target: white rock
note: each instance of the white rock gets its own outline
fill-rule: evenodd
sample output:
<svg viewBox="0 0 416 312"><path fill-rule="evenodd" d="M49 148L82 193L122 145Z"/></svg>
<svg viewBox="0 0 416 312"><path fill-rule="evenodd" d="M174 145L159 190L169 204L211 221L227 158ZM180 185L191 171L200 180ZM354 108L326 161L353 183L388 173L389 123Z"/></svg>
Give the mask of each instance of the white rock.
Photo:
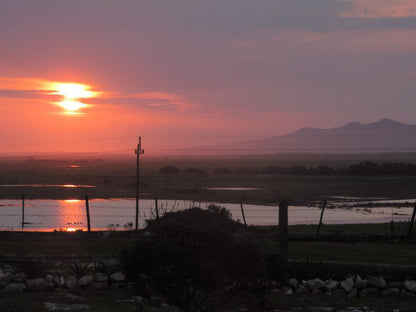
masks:
<svg viewBox="0 0 416 312"><path fill-rule="evenodd" d="M144 303L148 301L143 298L144 297L139 296L135 296L134 295L133 300L138 303Z"/></svg>
<svg viewBox="0 0 416 312"><path fill-rule="evenodd" d="M26 289L26 285L24 283L20 282L11 282L5 289L5 291L16 292L21 292L25 290Z"/></svg>
<svg viewBox="0 0 416 312"><path fill-rule="evenodd" d="M45 280L48 282L53 282L53 278L54 279L52 275L50 274L49 274L45 276Z"/></svg>
<svg viewBox="0 0 416 312"><path fill-rule="evenodd" d="M57 303L45 302L44 304L45 308L49 311L73 311L90 310L91 307L89 305L83 304L73 304Z"/></svg>
<svg viewBox="0 0 416 312"><path fill-rule="evenodd" d="M84 275L86 276L82 276L78 281L77 285L80 286L87 286L93 282L94 281L94 277L90 275Z"/></svg>
<svg viewBox="0 0 416 312"><path fill-rule="evenodd" d="M353 279L349 277L344 280L340 282L341 287L347 292L350 292L354 286L354 281Z"/></svg>
<svg viewBox="0 0 416 312"><path fill-rule="evenodd" d="M381 294L384 296L395 296L400 294L400 289L398 288L390 288L383 290Z"/></svg>
<svg viewBox="0 0 416 312"><path fill-rule="evenodd" d="M57 286L61 287L65 285L65 279L62 277L55 276L53 280L53 281Z"/></svg>
<svg viewBox="0 0 416 312"><path fill-rule="evenodd" d="M29 291L38 291L49 290L53 289L54 285L52 282L49 282L47 281L43 278L37 278L33 279L30 279L26 280L26 285Z"/></svg>
<svg viewBox="0 0 416 312"><path fill-rule="evenodd" d="M404 288L408 291L412 293L416 293L416 281L414 280L406 280L403 284Z"/></svg>
<svg viewBox="0 0 416 312"><path fill-rule="evenodd" d="M313 279L306 281L302 281L302 284L307 287L311 290L316 289L320 289L325 287L325 282L320 279L316 278L318 279Z"/></svg>
<svg viewBox="0 0 416 312"><path fill-rule="evenodd" d="M413 293L406 291L406 289L402 289L400 293L400 297L407 298L416 298L416 295Z"/></svg>
<svg viewBox="0 0 416 312"><path fill-rule="evenodd" d="M289 289L286 293L286 295L292 295L293 294L293 290L291 289Z"/></svg>
<svg viewBox="0 0 416 312"><path fill-rule="evenodd" d="M370 285L376 288L381 289L385 289L387 285L385 279L381 276L377 277L371 276L373 277L369 277L368 280L369 285Z"/></svg>
<svg viewBox="0 0 416 312"><path fill-rule="evenodd" d="M0 276L0 288L3 288L7 286L13 279L13 274L11 272L7 272Z"/></svg>
<svg viewBox="0 0 416 312"><path fill-rule="evenodd" d="M362 289L367 287L368 285L368 281L365 279L363 279L359 276L357 276L355 281L355 285L358 289Z"/></svg>
<svg viewBox="0 0 416 312"><path fill-rule="evenodd" d="M330 279L326 281L325 282L325 287L328 291L332 291L336 289L338 287L339 283L338 281L335 281L331 279Z"/></svg>
<svg viewBox="0 0 416 312"><path fill-rule="evenodd" d="M66 278L65 279L65 286L68 288L72 289L76 287L77 281L75 277L74 276L70 276Z"/></svg>
<svg viewBox="0 0 416 312"><path fill-rule="evenodd" d="M358 293L358 292L357 288L353 287L351 291L347 294L347 298L353 298L357 297Z"/></svg>
<svg viewBox="0 0 416 312"><path fill-rule="evenodd" d="M106 274L102 273L96 273L95 276L95 281L100 282L107 282L108 280L108 276Z"/></svg>
<svg viewBox="0 0 416 312"><path fill-rule="evenodd" d="M121 282L125 280L125 275L121 272L116 272L114 273L110 276L111 280L115 281L116 282Z"/></svg>
<svg viewBox="0 0 416 312"><path fill-rule="evenodd" d="M24 282L26 278L26 277L25 273L21 272L22 273L18 273L13 276L13 281L18 282Z"/></svg>

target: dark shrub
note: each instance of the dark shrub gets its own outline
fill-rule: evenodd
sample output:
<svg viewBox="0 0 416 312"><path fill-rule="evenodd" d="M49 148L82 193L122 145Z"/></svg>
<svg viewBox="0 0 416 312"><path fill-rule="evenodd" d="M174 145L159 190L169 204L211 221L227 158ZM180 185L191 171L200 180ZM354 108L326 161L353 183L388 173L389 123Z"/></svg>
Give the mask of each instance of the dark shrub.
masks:
<svg viewBox="0 0 416 312"><path fill-rule="evenodd" d="M228 168L216 168L215 170L214 168L214 173L217 174L232 174L232 170Z"/></svg>
<svg viewBox="0 0 416 312"><path fill-rule="evenodd" d="M148 230L160 234L170 234L170 231L182 227L191 230L193 234L197 235L199 233L203 231L214 231L218 232L233 231L244 228L242 224L236 221L232 220L230 211L222 207L214 205L210 205L207 210L195 207L187 210L166 213L163 218L151 220L148 221L146 230Z"/></svg>
<svg viewBox="0 0 416 312"><path fill-rule="evenodd" d="M195 168L186 168L184 171L185 174L191 174L200 175L204 175L205 173L205 171L201 169Z"/></svg>
<svg viewBox="0 0 416 312"><path fill-rule="evenodd" d="M170 165L167 165L163 167L159 170L160 175L161 174L176 174L180 173L180 169L174 166Z"/></svg>
<svg viewBox="0 0 416 312"><path fill-rule="evenodd" d="M335 175L337 173L336 170L328 166L318 166L316 169L316 174L319 175Z"/></svg>
<svg viewBox="0 0 416 312"><path fill-rule="evenodd" d="M210 206L208 210L194 208L184 211L168 213L163 217L149 222L144 235L131 247L123 251L121 255L121 260L128 277L133 280L136 290L143 296L149 296L149 287L169 297L172 303L187 311L218 311L233 297L247 298L246 294L252 294L260 296L264 293L264 283L268 278L267 258L250 243L241 239L237 239L236 230L244 231L244 226L232 220L230 214L226 209L216 206Z"/></svg>
<svg viewBox="0 0 416 312"><path fill-rule="evenodd" d="M347 173L351 175L380 175L381 173L378 165L369 161L365 161L358 164L349 166L347 170Z"/></svg>

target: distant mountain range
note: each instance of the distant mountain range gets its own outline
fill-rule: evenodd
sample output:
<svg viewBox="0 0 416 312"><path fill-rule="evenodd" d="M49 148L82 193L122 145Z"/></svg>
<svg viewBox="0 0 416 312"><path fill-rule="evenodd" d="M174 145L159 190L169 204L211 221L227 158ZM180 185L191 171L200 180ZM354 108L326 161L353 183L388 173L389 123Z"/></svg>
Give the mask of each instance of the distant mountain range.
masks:
<svg viewBox="0 0 416 312"><path fill-rule="evenodd" d="M339 127L329 129L309 128L304 128L288 134L265 139L254 140L229 144L220 148L221 149L230 151L235 150L239 152L245 150L249 153L264 154L268 153L289 152L335 153L373 153L396 152L416 152L416 125L405 124L389 119L383 119L374 123L364 124L357 122L352 122Z"/></svg>

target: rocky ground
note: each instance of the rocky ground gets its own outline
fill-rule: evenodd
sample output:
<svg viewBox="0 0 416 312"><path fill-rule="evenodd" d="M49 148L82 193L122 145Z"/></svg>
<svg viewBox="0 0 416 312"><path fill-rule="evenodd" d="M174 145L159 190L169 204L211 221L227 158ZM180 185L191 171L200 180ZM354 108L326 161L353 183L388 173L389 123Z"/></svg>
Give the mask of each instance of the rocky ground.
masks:
<svg viewBox="0 0 416 312"><path fill-rule="evenodd" d="M156 311L176 312L180 310L170 305L168 298L155 293L149 298L145 299L134 294L131 285L116 261L112 260L106 264L88 263L83 263L55 266L50 270L45 266L43 276L37 276L34 267L26 273L16 266L8 265L2 265L0 269L0 301L1 311L9 312L26 311ZM266 297L268 304L267 311L353 312L404 311L416 311L416 281L412 280L396 281L380 276L370 276L365 278L355 275L339 281L330 279L324 280L318 278L306 280L289 279L286 283L278 284L271 288ZM236 304L235 308L240 311L249 311L243 305Z"/></svg>

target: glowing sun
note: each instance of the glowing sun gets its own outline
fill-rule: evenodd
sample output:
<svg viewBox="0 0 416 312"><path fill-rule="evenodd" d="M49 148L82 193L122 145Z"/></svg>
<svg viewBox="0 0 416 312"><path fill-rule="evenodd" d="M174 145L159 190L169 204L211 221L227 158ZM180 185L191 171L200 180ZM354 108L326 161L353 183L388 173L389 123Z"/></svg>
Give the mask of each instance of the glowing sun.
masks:
<svg viewBox="0 0 416 312"><path fill-rule="evenodd" d="M78 111L82 108L89 106L78 100L93 97L97 94L94 92L89 90L90 88L88 85L75 83L56 83L51 87L54 91L53 94L57 94L63 96L63 100L57 104L65 109L65 114L79 114Z"/></svg>
<svg viewBox="0 0 416 312"><path fill-rule="evenodd" d="M57 91L57 94L63 95L66 99L70 99L87 98L91 97L95 94L93 92L88 90L89 86L81 84L71 83L57 83L55 87Z"/></svg>
<svg viewBox="0 0 416 312"><path fill-rule="evenodd" d="M68 111L74 112L77 111L82 108L87 106L87 105L77 101L65 100L61 102L60 101L59 105L66 109Z"/></svg>

